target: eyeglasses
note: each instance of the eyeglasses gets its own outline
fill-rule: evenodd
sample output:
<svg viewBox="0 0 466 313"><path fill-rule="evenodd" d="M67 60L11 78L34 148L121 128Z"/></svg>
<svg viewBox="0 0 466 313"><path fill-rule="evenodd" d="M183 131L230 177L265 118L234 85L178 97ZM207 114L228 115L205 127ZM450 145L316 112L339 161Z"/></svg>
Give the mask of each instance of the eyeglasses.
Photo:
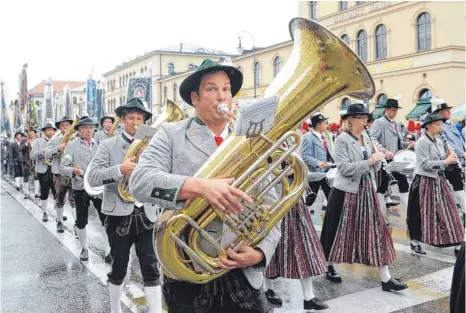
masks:
<svg viewBox="0 0 466 313"><path fill-rule="evenodd" d="M362 119L365 120L363 119L367 120L368 118L368 116L366 115L355 115L354 118L358 119Z"/></svg>

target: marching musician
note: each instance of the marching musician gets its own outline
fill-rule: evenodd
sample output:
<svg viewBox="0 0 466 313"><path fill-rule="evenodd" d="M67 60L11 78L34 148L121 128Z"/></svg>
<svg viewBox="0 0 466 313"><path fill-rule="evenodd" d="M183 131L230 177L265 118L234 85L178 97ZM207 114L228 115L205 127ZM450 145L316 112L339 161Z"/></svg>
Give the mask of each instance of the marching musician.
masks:
<svg viewBox="0 0 466 313"><path fill-rule="evenodd" d="M49 192L51 190L54 198L56 198L56 192L51 171L51 167L45 163L45 152L48 142L53 135L56 130L55 125L51 122L47 122L41 129L43 136L34 141L32 145L31 154L31 158L36 162L35 169L39 180L40 188L40 193L41 207L43 214L42 221L47 223L48 219L48 211L47 209Z"/></svg>
<svg viewBox="0 0 466 313"><path fill-rule="evenodd" d="M121 312L120 300L123 288L123 283L127 270L131 245L135 245L144 283L144 289L150 313L162 313L162 300L160 282L160 275L157 265L152 239L157 207L153 204L143 204L139 202L129 202L122 199L119 195L117 186L124 176L130 176L136 165L134 158L125 159L125 155L134 139L138 127L153 116L145 108L144 103L138 98L133 98L124 106L118 107L115 112L124 125L124 131L119 135L103 141L100 144L95 157L89 166L88 180L91 186L95 187L104 185L102 212L107 215L106 228L111 246L112 269L108 274L108 282L112 312ZM145 177L145 182L149 183Z"/></svg>
<svg viewBox="0 0 466 313"><path fill-rule="evenodd" d="M102 199L89 196L84 189L84 174L89 164L97 151L97 145L92 137L94 130L95 122L87 116L83 116L75 127L78 131L80 136L68 144L64 151L59 168L59 172L61 176L67 177L71 178L72 187L74 195L76 208L76 230L81 246L80 261L88 261L88 251L87 230L89 207L91 201L98 212L100 220L103 226L106 216L101 211Z"/></svg>
<svg viewBox="0 0 466 313"><path fill-rule="evenodd" d="M384 151L389 159L393 159L396 152L406 148L414 147L415 143L405 144L401 132L401 127L400 123L395 121L395 118L400 107L397 99L387 99L383 105L385 115L375 120L370 129L371 137L377 140L387 151ZM406 175L396 172L391 172L394 178L397 182L400 195L400 202L405 211L407 208L409 185ZM384 197L389 187L389 176L382 167L379 173L377 191L380 203L383 209L386 207Z"/></svg>
<svg viewBox="0 0 466 313"><path fill-rule="evenodd" d="M13 166L13 169L16 186L17 191L19 191L22 187L21 183L22 172L22 168L20 150L21 141L24 136L25 135L21 132L17 131L15 134L15 139L11 145L10 152L10 164L14 165Z"/></svg>
<svg viewBox="0 0 466 313"><path fill-rule="evenodd" d="M23 189L24 199L30 198L29 193L29 186L31 182L34 188L35 178L35 166L33 161L29 162L30 158L30 150L34 141L36 137L37 130L32 129L30 130L26 130L28 135L27 138L22 138L20 146L20 151L22 168L23 176Z"/></svg>
<svg viewBox="0 0 466 313"><path fill-rule="evenodd" d="M63 153L67 146L67 143L61 143L63 137L71 126L73 120L66 116L64 116L54 124L60 130L60 134L48 141L45 153L45 158L48 160L52 160L52 165L51 169L53 176L53 181L57 195L55 203L55 208L57 216L57 232L61 233L64 232L63 222L64 218L63 214L64 210L65 197L68 192L68 198L74 219L76 220L75 203L74 195L72 191L71 181L68 177L61 177L59 169Z"/></svg>
<svg viewBox="0 0 466 313"><path fill-rule="evenodd" d="M445 121L442 125L441 133L442 133L450 145L452 145L459 160L463 165L465 164L466 150L465 142L457 128L451 123L450 119L452 115L451 112L451 107L446 104L445 100L434 97L430 100L435 109L433 113L438 113ZM465 191L464 189L465 185L463 180L461 170L455 165L451 171L445 171L445 176L452 186L453 186L454 194L462 210L466 215L465 200Z"/></svg>
<svg viewBox="0 0 466 313"><path fill-rule="evenodd" d="M464 231L453 196L446 182L444 169L449 165L454 165L459 159L455 152L446 154L443 142L437 137L442 128L442 124L447 120L438 114L429 114L422 125L425 130L424 134L417 142L415 146L417 161L417 166L415 170L415 176L410 189L407 221L411 242L411 249L417 254L426 254L420 244L422 242L437 247L458 246L463 242Z"/></svg>
<svg viewBox="0 0 466 313"><path fill-rule="evenodd" d="M164 208L175 209L182 208L186 200L199 197L226 214L238 214L242 209L239 198L251 204L252 200L246 193L232 186L234 178L210 179L193 176L196 172L229 134L228 117L217 112L217 107L221 104L227 104L231 111L232 99L240 89L243 79L242 73L235 67L220 64L207 59L189 76L180 84L180 94L183 100L195 108L196 116L177 122L163 124L151 141L147 149L143 152L130 180L130 191L138 201L155 203ZM268 235L255 247L243 246L235 252L230 248L225 249L229 258L220 257L219 267L230 272L205 284L198 284L166 278L163 287L164 299L170 313L221 312L227 310L237 312L266 312L268 304L262 289L263 281L263 273L274 252L280 236L279 227L274 227ZM209 233L214 239L221 238L225 226L227 234L231 234L221 220L217 218L208 226ZM203 238L198 242L204 252L210 255L216 255L218 250ZM272 187L272 192L267 195L272 198L276 196Z"/></svg>
<svg viewBox="0 0 466 313"><path fill-rule="evenodd" d="M357 103L349 106L347 112L342 116L344 133L336 138L334 152L338 169L330 195L322 229L321 240L327 260L333 271L333 263L355 263L379 268L383 291L396 291L406 289L407 285L390 276L388 265L396 261L396 255L391 236L385 223L378 199L374 182L374 173L380 169L382 161L385 157L385 153L374 150L370 139L365 131L368 114L363 104Z"/></svg>
<svg viewBox="0 0 466 313"><path fill-rule="evenodd" d="M96 141L97 145L99 145L101 141L110 138L110 137L109 133L115 120L115 118L111 116L105 116L100 119L100 124L102 128L102 130L98 131L94 136L94 140Z"/></svg>
<svg viewBox="0 0 466 313"><path fill-rule="evenodd" d="M303 142L301 148L301 152L303 160L308 166L309 172L325 172L328 170L327 163L333 163L334 159L332 145L328 137L324 135L328 128L328 118L324 116L321 113L317 112L311 116L311 123L312 131L307 134L303 137ZM326 179L322 179L319 181L312 181L308 184L315 198L321 187L327 200L331 188ZM308 205L316 199L309 199Z"/></svg>

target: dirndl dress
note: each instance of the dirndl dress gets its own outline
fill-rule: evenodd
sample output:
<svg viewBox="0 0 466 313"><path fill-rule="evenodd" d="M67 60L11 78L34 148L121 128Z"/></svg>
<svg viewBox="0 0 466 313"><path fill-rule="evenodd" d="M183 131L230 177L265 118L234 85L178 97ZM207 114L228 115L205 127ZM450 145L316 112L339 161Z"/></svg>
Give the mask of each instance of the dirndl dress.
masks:
<svg viewBox="0 0 466 313"><path fill-rule="evenodd" d="M327 260L336 263L360 264L377 267L393 263L396 259L396 255L392 239L385 222L377 196L375 188L370 173L362 174L362 176L357 194L347 192L334 188L330 192L328 203L321 236L321 241Z"/></svg>
<svg viewBox="0 0 466 313"><path fill-rule="evenodd" d="M265 272L266 277L272 279L279 277L294 279L301 279L319 275L325 273L327 269L325 258L317 233L314 227L310 213L302 198L300 198L292 210L285 215L281 222L281 229L282 235L275 252Z"/></svg>
<svg viewBox="0 0 466 313"><path fill-rule="evenodd" d="M464 229L460 219L455 201L443 174L439 174L438 179L420 175L416 175L410 188L407 215L407 222L410 238L437 247L446 247L462 244L464 236Z"/></svg>

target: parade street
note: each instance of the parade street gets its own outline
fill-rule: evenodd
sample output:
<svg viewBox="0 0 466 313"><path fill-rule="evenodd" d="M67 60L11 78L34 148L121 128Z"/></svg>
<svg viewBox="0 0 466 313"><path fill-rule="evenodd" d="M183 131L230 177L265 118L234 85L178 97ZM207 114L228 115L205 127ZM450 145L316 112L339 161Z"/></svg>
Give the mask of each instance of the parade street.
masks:
<svg viewBox="0 0 466 313"><path fill-rule="evenodd" d="M48 210L51 217L47 223L41 222L42 211L32 200L24 200L22 195L11 186L8 180L3 179L1 191L1 245L2 305L1 312L7 313L26 312L42 313L59 312L83 312L102 313L110 311L109 297L106 285L107 274L111 267L104 262L103 242L98 231L99 219L94 208L90 208L89 229L89 262L79 262L80 245L73 232L73 219L69 205L64 212L68 219L65 223L66 230L62 235L56 232L53 207L50 200ZM408 283L410 288L398 293L381 291L377 269L358 265L337 265L343 280L341 284L330 283L323 275L314 279L315 292L317 296L328 304L330 308L322 312L368 313L385 312L449 312L448 306L451 281L455 259L452 248L441 249L424 246L427 256L412 255L405 228L402 223L403 217L394 212L390 217L392 234L397 254L397 262L389 268L392 275ZM124 285L123 312L147 312L147 307L144 297L142 280L135 252L132 251L130 264ZM302 292L299 280L278 279L275 283L276 291L283 300L283 308L273 309L273 313L290 313L305 312L302 308ZM316 229L320 231L323 216L320 210L323 195L319 194L313 217Z"/></svg>

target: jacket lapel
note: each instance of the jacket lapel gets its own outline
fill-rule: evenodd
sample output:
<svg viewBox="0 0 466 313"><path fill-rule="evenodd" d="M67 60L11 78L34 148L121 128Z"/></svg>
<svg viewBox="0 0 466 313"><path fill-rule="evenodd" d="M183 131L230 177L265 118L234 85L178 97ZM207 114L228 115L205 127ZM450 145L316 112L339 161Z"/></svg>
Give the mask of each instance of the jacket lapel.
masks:
<svg viewBox="0 0 466 313"><path fill-rule="evenodd" d="M314 136L314 141L318 147L319 146L322 150L326 150L325 149L323 146L323 142L322 144L321 138L317 137L317 136L313 131L312 133L313 138Z"/></svg>
<svg viewBox="0 0 466 313"><path fill-rule="evenodd" d="M122 132L121 135L117 136L119 137L117 143L124 156L125 155L129 148L132 143Z"/></svg>
<svg viewBox="0 0 466 313"><path fill-rule="evenodd" d="M187 139L191 142L193 146L209 156L215 151L217 147L212 135L210 131L207 126L203 125L201 121L195 116L191 122L186 131L186 135Z"/></svg>
<svg viewBox="0 0 466 313"><path fill-rule="evenodd" d="M399 137L399 135L395 129L394 126L390 120L388 120L388 118L384 116L386 123L386 128L388 128L391 132L395 134Z"/></svg>

